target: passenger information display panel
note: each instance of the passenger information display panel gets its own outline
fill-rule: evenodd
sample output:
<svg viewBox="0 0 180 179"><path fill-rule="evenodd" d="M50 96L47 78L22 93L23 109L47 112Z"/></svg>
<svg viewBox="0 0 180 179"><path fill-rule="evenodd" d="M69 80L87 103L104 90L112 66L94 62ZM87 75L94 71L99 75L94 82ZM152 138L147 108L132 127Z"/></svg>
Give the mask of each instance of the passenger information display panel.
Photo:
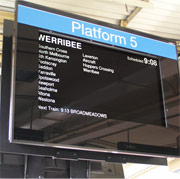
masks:
<svg viewBox="0 0 180 179"><path fill-rule="evenodd" d="M101 118L107 119L108 118L116 119L121 118L129 111L133 111L137 113L138 109L142 109L146 105L155 105L153 113L157 115L153 120L158 123L161 124L164 119L163 111L160 75L159 70L158 60L143 56L136 55L102 47L75 40L51 33L45 33L41 31L39 33L39 44L38 59L39 63L38 68L38 108L41 110L45 110L70 114L83 115L83 116ZM150 114L141 122L148 123L151 115ZM135 97L134 95L129 98L126 95L130 92L134 91Z"/></svg>
<svg viewBox="0 0 180 179"><path fill-rule="evenodd" d="M148 136L154 134L159 138L158 131L163 133L167 124L166 108L164 98L162 75L162 66L161 61L169 60L177 63L176 46L172 43L167 42L154 39L135 33L126 32L106 24L102 25L96 21L90 20L55 10L29 3L22 2L17 5L17 19L15 41L15 63L11 106L10 121L13 125L9 137L11 142L30 143L34 145L41 145L72 149L77 149L103 152L107 151L111 152L124 150L122 142L129 143L143 144L156 146L157 142L149 140ZM166 140L161 145L165 145ZM144 139L140 138L144 135ZM163 141L161 137L159 141Z"/></svg>

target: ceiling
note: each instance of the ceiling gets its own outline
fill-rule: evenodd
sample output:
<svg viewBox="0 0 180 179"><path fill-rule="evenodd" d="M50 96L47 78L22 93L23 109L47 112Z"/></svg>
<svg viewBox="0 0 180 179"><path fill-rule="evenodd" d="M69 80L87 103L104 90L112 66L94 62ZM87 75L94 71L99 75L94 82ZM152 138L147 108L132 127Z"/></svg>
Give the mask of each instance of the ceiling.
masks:
<svg viewBox="0 0 180 179"><path fill-rule="evenodd" d="M180 39L180 30L179 32L180 25L180 21L179 17L180 13L180 0L174 0L173 1L167 0L108 0L57 0L24 0L26 1L35 3L59 9L81 15L100 20L114 24L126 26L126 27L138 30L157 35L169 38L176 39ZM0 0L0 10L10 12L14 12L15 0ZM0 15L3 16L3 14Z"/></svg>

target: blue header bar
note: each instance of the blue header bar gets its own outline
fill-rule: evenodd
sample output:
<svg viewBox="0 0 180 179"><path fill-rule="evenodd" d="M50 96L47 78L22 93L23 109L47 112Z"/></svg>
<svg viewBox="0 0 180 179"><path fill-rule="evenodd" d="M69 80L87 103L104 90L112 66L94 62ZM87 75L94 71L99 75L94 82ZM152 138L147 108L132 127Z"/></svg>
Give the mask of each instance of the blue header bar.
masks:
<svg viewBox="0 0 180 179"><path fill-rule="evenodd" d="M154 55L172 59L177 60L177 56L176 47L174 44L152 39L138 35L122 31L107 27L88 22L60 15L37 9L29 7L22 5L18 5L18 10L17 19L18 23L20 23L40 28L54 31L82 38L112 45L129 49L146 53Z"/></svg>

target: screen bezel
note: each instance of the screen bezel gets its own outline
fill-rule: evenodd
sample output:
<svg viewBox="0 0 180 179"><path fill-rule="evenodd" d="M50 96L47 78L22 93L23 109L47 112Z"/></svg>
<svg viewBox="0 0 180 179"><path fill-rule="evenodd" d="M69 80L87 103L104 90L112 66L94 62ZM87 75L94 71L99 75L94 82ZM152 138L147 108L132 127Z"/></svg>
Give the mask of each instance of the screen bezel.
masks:
<svg viewBox="0 0 180 179"><path fill-rule="evenodd" d="M19 140L14 139L14 113L15 103L14 105L15 97L15 76L16 56L16 49L17 29L18 25L17 20L17 7L16 10L16 17L14 31L13 39L12 62L12 70L11 91L10 105L9 124L9 140L11 143L20 144L24 144L36 146L42 146L59 148L64 149L68 149L79 150L95 152L111 153L122 154L127 154L145 156L152 156L163 157L167 155L161 154L142 152L126 151L103 149L103 150L87 147L83 147L73 146L58 144L58 145L50 143L46 143L42 142L42 143L38 142ZM50 12L58 13L65 16L79 19L94 23L120 30L125 30L116 26L112 25L102 22L75 15L71 14L61 11L38 5L37 5L27 2L18 1L16 5L20 4L31 7L38 8L49 11ZM118 49L122 50L126 52L130 52L136 54L143 55L154 58L158 59L159 63L159 67L161 66L160 61L161 57L155 56L151 54L147 54L140 52L117 47L109 46L104 44L100 44L96 42L87 41L89 42L87 43L91 43L103 46L114 49ZM130 30L127 31L132 32L135 34L142 35L146 37L164 41L165 42L169 42L164 39L143 33ZM163 90L162 79L161 68L159 68L160 72L162 95L163 101L164 113L166 124L167 124L164 95Z"/></svg>

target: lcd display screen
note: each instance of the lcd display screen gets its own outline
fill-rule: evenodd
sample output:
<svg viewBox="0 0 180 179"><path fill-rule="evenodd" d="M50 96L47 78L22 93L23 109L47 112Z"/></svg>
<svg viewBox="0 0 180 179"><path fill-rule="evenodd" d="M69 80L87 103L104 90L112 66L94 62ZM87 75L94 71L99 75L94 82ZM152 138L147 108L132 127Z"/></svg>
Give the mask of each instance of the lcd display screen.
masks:
<svg viewBox="0 0 180 179"><path fill-rule="evenodd" d="M77 148L89 150L111 151L128 150L123 148L125 142L129 142L146 145L163 146L155 141L149 140L145 136L143 140L141 134L148 132L148 136L152 135L151 130L155 135L159 131L163 132L168 124L165 108L165 98L162 83L162 62L164 58L160 58L155 55L149 55L138 50L130 50L125 48L96 41L61 32L55 31L50 28L42 28L29 24L22 23L17 13L16 40L15 71L14 84L14 107L12 141L27 141L35 143L53 144L60 147L71 148ZM24 6L35 9L48 12L45 8L31 4L25 5L21 2ZM133 46L137 45L135 39L131 38ZM176 134L173 130L171 135L173 139ZM133 137L129 139L130 132L134 133ZM80 27L76 25L76 30ZM170 61L176 61L171 59Z"/></svg>

